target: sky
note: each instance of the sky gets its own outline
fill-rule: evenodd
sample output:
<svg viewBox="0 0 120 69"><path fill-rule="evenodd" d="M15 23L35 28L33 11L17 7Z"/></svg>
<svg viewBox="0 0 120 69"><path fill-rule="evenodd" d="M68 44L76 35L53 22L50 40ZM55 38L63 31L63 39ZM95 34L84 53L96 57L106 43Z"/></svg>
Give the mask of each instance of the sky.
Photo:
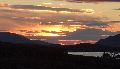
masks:
<svg viewBox="0 0 120 69"><path fill-rule="evenodd" d="M112 36L120 33L120 0L0 0L0 32L10 32L22 35L32 40L40 40L48 42L57 44L58 43L63 45L70 44L89 43L94 43L99 40L102 39L109 37L107 36Z"/></svg>

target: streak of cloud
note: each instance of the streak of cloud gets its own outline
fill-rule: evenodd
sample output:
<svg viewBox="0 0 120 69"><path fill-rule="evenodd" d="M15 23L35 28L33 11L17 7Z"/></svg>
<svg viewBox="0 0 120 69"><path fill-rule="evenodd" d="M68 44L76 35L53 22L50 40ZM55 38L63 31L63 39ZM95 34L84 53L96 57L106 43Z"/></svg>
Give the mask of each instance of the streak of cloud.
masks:
<svg viewBox="0 0 120 69"><path fill-rule="evenodd" d="M116 8L118 9L112 9L115 10L120 10L120 8Z"/></svg>
<svg viewBox="0 0 120 69"><path fill-rule="evenodd" d="M90 40L97 41L97 40L105 38L111 35L119 34L120 32L120 31L118 32L104 31L100 29L88 28L89 29L85 29L81 30L79 29L74 32L68 33L66 38L65 36L65 40Z"/></svg>
<svg viewBox="0 0 120 69"><path fill-rule="evenodd" d="M45 10L58 11L56 12L62 11L75 12L81 12L83 11L73 9L65 8L60 8L54 7L42 6L29 5L11 5L11 8L18 9L25 9L38 10Z"/></svg>
<svg viewBox="0 0 120 69"><path fill-rule="evenodd" d="M107 2L105 1L110 2L120 2L120 0L57 0L59 1L63 1L74 2L78 3L87 2Z"/></svg>

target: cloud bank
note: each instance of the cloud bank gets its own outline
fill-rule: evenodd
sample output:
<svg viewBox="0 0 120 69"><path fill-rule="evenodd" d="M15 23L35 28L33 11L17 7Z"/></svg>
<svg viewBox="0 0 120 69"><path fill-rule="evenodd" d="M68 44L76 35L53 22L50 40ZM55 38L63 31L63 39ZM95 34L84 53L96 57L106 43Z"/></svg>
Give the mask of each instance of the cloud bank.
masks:
<svg viewBox="0 0 120 69"><path fill-rule="evenodd" d="M120 0L59 0L57 1L62 1L75 2L79 3L86 2L103 2L107 1L108 2L120 2Z"/></svg>
<svg viewBox="0 0 120 69"><path fill-rule="evenodd" d="M64 8L51 7L44 6L40 6L28 5L12 5L9 7L16 9L25 9L38 10L47 10L58 11L56 12L62 11L75 12L84 12L79 10L74 9Z"/></svg>
<svg viewBox="0 0 120 69"><path fill-rule="evenodd" d="M79 29L74 32L70 33L69 32L67 37L64 38L67 40L71 39L72 40L80 40L78 39L85 40L93 40L94 41L105 38L111 35L119 34L120 32L120 31L118 32L116 32L104 31L100 29L88 28L89 29L85 29L81 30Z"/></svg>

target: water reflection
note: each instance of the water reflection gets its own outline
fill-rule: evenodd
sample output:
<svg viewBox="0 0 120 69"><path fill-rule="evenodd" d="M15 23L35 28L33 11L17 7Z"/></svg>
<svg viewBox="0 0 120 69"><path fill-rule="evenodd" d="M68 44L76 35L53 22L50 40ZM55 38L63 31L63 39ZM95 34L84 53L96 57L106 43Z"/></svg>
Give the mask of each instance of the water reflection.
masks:
<svg viewBox="0 0 120 69"><path fill-rule="evenodd" d="M68 54L77 55L89 56L100 57L103 55L103 52L68 52Z"/></svg>

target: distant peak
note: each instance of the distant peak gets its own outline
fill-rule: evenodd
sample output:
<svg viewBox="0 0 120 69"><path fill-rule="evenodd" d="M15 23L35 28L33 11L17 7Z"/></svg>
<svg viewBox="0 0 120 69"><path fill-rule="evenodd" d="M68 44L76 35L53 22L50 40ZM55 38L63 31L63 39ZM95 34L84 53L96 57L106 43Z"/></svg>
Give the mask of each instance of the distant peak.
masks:
<svg viewBox="0 0 120 69"><path fill-rule="evenodd" d="M118 34L114 36L109 36L108 38L99 40L96 44L104 45L109 46L118 47L119 46L120 48L120 34Z"/></svg>
<svg viewBox="0 0 120 69"><path fill-rule="evenodd" d="M7 32L0 32L0 41L5 42L18 43L23 43L36 44L44 44L45 45L50 44L50 43L38 40L31 40L26 37L23 36L15 33Z"/></svg>

